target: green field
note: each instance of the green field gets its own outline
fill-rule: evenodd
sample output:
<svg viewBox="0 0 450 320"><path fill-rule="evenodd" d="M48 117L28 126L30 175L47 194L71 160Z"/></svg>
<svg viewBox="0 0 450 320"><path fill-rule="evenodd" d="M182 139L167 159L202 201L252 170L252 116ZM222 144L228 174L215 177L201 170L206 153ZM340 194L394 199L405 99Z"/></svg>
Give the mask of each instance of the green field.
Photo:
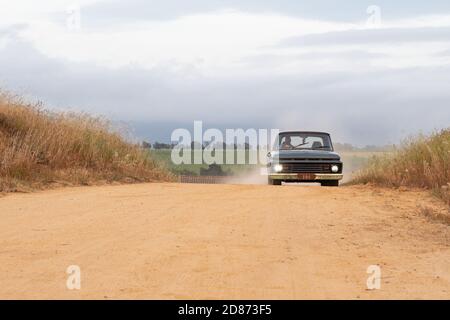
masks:
<svg viewBox="0 0 450 320"><path fill-rule="evenodd" d="M171 160L171 154L172 150L166 149L160 149L158 150L151 150L150 152L153 158L158 162L167 168L173 173L179 175L200 175L201 169L208 169L209 165L204 163L202 164L182 164L178 165L174 164ZM243 174L251 171L261 166L258 165L240 164L233 164L229 165L225 164L221 164L220 166L223 172L227 175L232 175ZM248 159L248 150L246 153L246 159ZM201 154L202 151L198 151L194 151Z"/></svg>
<svg viewBox="0 0 450 320"><path fill-rule="evenodd" d="M151 150L149 151L155 160L167 168L173 173L179 175L200 175L201 168L208 169L208 164L187 164L175 165L171 160L171 154L172 150L166 149L160 149L158 150ZM377 156L381 156L386 153L384 152L350 151L352 152L339 152L344 163L344 172L348 177L354 172L363 167L371 157ZM223 172L229 175L242 175L251 172L263 166L260 165L238 164L231 165L222 164L220 166ZM248 150L246 156L248 159Z"/></svg>

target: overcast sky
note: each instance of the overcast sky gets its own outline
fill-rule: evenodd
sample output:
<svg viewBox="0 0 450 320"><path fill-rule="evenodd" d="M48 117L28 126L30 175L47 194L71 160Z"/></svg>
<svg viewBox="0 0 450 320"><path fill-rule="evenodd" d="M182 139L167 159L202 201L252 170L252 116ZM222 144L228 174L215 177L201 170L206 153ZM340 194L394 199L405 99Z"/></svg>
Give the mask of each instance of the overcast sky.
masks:
<svg viewBox="0 0 450 320"><path fill-rule="evenodd" d="M178 127L191 128L194 120L204 120L204 127L301 129L331 131L337 141L362 145L394 143L411 134L450 127L450 1L371 1L357 0L343 1L321 0L310 1L290 0L267 1L263 0L167 0L163 1L133 0L126 1L104 0L67 1L61 0L21 1L0 1L0 87L24 95L29 99L42 101L51 108L87 111L132 124L137 135L150 140L169 140L171 131Z"/></svg>

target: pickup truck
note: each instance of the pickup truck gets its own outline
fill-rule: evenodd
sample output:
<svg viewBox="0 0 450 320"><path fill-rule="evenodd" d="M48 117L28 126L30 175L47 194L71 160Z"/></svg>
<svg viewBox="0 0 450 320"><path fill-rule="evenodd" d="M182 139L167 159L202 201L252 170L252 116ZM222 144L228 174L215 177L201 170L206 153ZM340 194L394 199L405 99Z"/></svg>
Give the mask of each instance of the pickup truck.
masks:
<svg viewBox="0 0 450 320"><path fill-rule="evenodd" d="M268 155L268 183L271 185L280 185L284 182L317 182L324 186L336 187L339 186L339 182L343 177L343 164L339 155L334 150L331 139L330 134L323 132L297 131L285 131L279 133L276 139L273 149Z"/></svg>

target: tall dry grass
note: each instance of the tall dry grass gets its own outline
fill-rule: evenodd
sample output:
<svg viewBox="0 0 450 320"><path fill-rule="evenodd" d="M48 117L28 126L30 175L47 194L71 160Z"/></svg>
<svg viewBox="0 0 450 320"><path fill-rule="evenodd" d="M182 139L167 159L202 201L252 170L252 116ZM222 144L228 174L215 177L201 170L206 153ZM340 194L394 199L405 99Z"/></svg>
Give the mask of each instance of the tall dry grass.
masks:
<svg viewBox="0 0 450 320"><path fill-rule="evenodd" d="M402 146L391 154L388 154L382 157L374 157L365 168L355 175L352 183L372 183L384 186L395 187L403 186L425 188L432 190L438 196L443 199L450 205L450 128L436 133L430 136L418 136L402 143Z"/></svg>
<svg viewBox="0 0 450 320"><path fill-rule="evenodd" d="M39 105L34 105L23 102L20 98L5 94L0 94L0 192L27 190L44 187L55 184L72 185L94 184L117 181L122 182L138 182L167 180L171 178L169 173L164 169L159 167L150 157L149 153L128 142L116 131L112 127L108 121L84 114L51 112L44 109Z"/></svg>

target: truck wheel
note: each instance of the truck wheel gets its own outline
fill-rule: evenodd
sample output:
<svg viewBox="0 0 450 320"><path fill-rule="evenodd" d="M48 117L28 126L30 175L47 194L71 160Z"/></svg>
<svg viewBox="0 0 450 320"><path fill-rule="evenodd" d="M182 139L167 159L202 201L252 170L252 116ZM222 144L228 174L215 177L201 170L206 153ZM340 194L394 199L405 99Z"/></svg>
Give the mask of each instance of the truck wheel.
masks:
<svg viewBox="0 0 450 320"><path fill-rule="evenodd" d="M276 180L268 178L268 184L271 185L281 185L282 183L282 181L280 180Z"/></svg>
<svg viewBox="0 0 450 320"><path fill-rule="evenodd" d="M328 180L326 181L321 181L321 186L334 187L338 187L339 185L339 180Z"/></svg>

